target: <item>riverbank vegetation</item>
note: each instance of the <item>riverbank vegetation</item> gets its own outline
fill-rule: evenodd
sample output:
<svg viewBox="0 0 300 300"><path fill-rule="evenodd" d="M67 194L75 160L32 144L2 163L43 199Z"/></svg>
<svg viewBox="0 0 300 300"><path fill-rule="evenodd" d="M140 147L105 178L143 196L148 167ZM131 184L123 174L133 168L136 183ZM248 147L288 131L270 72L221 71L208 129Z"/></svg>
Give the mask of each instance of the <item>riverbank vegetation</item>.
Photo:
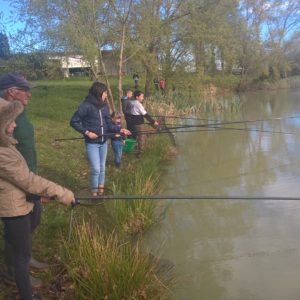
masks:
<svg viewBox="0 0 300 300"><path fill-rule="evenodd" d="M75 226L70 242L65 242L63 247L64 253L63 259L73 284L73 291L76 299L101 299L105 298L110 299L166 299L168 292L166 278L159 278L164 270L160 270L159 261L141 251L139 243L132 244L129 240L124 240L115 232L108 234L103 233L103 230L88 222L84 222Z"/></svg>
<svg viewBox="0 0 300 300"><path fill-rule="evenodd" d="M144 201L140 200L130 201L100 201L82 201L82 204L72 209L61 206L57 203L50 203L44 207L42 222L34 236L33 247L34 256L47 262L53 266L49 271L39 273L45 282L44 291L47 297L71 299L98 299L107 297L111 299L157 299L158 292L162 297L169 293L170 277L160 265L159 260L140 248L140 239L151 226L158 221L165 208L158 205L156 201ZM69 125L69 119L86 94L91 82L77 80L63 82L38 82L38 87L32 90L32 96L28 109L29 117L32 121L36 130L36 142L38 153L38 170L39 174L73 190L76 196L89 196L89 169L82 140L55 142L56 138L79 136ZM113 155L110 149L107 164L107 191L119 195L150 195L156 192L162 164L167 162L173 149L165 136L152 135L141 158L137 158L134 153L124 154L122 170L117 170L113 165ZM2 281L0 296L11 295L12 291Z"/></svg>

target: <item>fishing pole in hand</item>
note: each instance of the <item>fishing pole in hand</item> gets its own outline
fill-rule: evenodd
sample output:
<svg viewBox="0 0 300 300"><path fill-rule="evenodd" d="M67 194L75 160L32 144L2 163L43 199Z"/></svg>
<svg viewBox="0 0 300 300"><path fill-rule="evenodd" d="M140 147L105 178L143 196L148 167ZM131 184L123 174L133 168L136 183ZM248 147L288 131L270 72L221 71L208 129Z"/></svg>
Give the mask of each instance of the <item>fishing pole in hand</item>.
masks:
<svg viewBox="0 0 300 300"><path fill-rule="evenodd" d="M224 122L208 123L204 124L188 125L182 125L170 127L165 126L166 128L158 131L150 130L131 132L136 134L145 135L158 134L162 134L167 133L165 134L175 133L172 131L181 132L196 132L196 130L190 131L179 130L181 129L203 128L224 129L230 130L251 131L266 132L273 133L290 134L294 135L298 135L298 133L294 133L286 132L261 130L257 129L238 128L218 127L223 125L238 124L244 124L248 123L261 122L275 120L281 120L288 119L299 118L300 116L292 116L288 117L280 117L265 119L247 120ZM72 137L70 138L56 138L55 141L81 140L85 137ZM113 137L116 133L109 133L101 135L99 136ZM204 131L203 129L198 131Z"/></svg>
<svg viewBox="0 0 300 300"><path fill-rule="evenodd" d="M139 195L125 196L119 195L121 196L115 195L104 195L102 196L81 196L75 197L75 205L82 204L82 201L86 201L88 200L92 202L99 200L103 201L116 200L131 200L129 201L138 200L248 200L253 201L258 200L262 201L264 200L271 201L269 200L280 201L289 201L287 200L296 201L300 201L300 197L276 196L229 196L215 195L217 196L209 195L198 195L194 196L190 195L183 196L169 195ZM88 205L93 205L92 203Z"/></svg>
<svg viewBox="0 0 300 300"><path fill-rule="evenodd" d="M258 129L242 128L224 127L212 126L208 127L196 126L179 126L177 127L169 128L165 130L153 131L149 131L137 132L138 135L148 135L167 134L188 133L192 133L206 131L204 132L210 131L229 130L237 131L256 132L260 132L274 134L298 135L300 135L300 133L290 132L279 131L265 130ZM68 138L56 138L55 141L65 141L78 140L82 140L85 138L83 137L72 137ZM198 128L201 127L203 128Z"/></svg>

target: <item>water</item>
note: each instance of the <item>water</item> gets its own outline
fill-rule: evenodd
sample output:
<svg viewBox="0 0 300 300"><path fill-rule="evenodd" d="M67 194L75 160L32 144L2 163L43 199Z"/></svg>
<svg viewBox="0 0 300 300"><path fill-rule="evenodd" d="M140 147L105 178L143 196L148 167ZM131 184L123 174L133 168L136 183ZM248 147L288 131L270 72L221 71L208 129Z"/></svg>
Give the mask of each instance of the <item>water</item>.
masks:
<svg viewBox="0 0 300 300"><path fill-rule="evenodd" d="M250 200L173 200L168 203L169 207L165 219L148 234L146 244L154 253L173 263L177 284L173 290L172 299L202 299L206 300L224 299L228 300L243 299L267 300L300 299L300 201ZM234 130L230 129L177 134L178 154L167 167L162 178L160 194L174 195L266 196L300 197L300 135ZM278 117L300 116L300 91L285 90L268 93L252 93L243 96L243 107L236 115L220 114L217 118L224 121L256 119L268 119ZM300 118L286 119L244 124L227 125L228 127L287 132L300 134Z"/></svg>

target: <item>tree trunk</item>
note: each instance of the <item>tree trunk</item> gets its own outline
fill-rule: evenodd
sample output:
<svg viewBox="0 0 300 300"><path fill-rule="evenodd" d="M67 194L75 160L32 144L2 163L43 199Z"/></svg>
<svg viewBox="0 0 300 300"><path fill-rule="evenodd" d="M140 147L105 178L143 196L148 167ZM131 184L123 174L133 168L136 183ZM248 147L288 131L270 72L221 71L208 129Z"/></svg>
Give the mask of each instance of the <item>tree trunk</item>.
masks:
<svg viewBox="0 0 300 300"><path fill-rule="evenodd" d="M146 67L146 72L145 87L145 97L146 97L150 96L151 92L151 88L152 76L151 69L150 71L148 67Z"/></svg>
<svg viewBox="0 0 300 300"><path fill-rule="evenodd" d="M125 24L123 24L122 30L122 34L120 47L119 64L119 74L118 83L119 101L118 100L119 108L119 112L122 112L122 107L121 98L123 95L122 83L123 75L123 64L124 60L123 60L125 41L125 35L126 31Z"/></svg>

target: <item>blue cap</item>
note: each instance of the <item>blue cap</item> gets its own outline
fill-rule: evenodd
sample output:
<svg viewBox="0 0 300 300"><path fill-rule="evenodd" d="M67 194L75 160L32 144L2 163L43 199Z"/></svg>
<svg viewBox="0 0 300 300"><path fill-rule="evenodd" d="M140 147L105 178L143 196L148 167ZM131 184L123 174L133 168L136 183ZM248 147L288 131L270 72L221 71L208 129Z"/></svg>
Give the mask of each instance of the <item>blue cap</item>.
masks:
<svg viewBox="0 0 300 300"><path fill-rule="evenodd" d="M14 87L20 88L29 89L33 87L33 85L25 79L25 77L19 74L11 73L6 73L8 74L4 74L0 79L0 90L3 90Z"/></svg>

